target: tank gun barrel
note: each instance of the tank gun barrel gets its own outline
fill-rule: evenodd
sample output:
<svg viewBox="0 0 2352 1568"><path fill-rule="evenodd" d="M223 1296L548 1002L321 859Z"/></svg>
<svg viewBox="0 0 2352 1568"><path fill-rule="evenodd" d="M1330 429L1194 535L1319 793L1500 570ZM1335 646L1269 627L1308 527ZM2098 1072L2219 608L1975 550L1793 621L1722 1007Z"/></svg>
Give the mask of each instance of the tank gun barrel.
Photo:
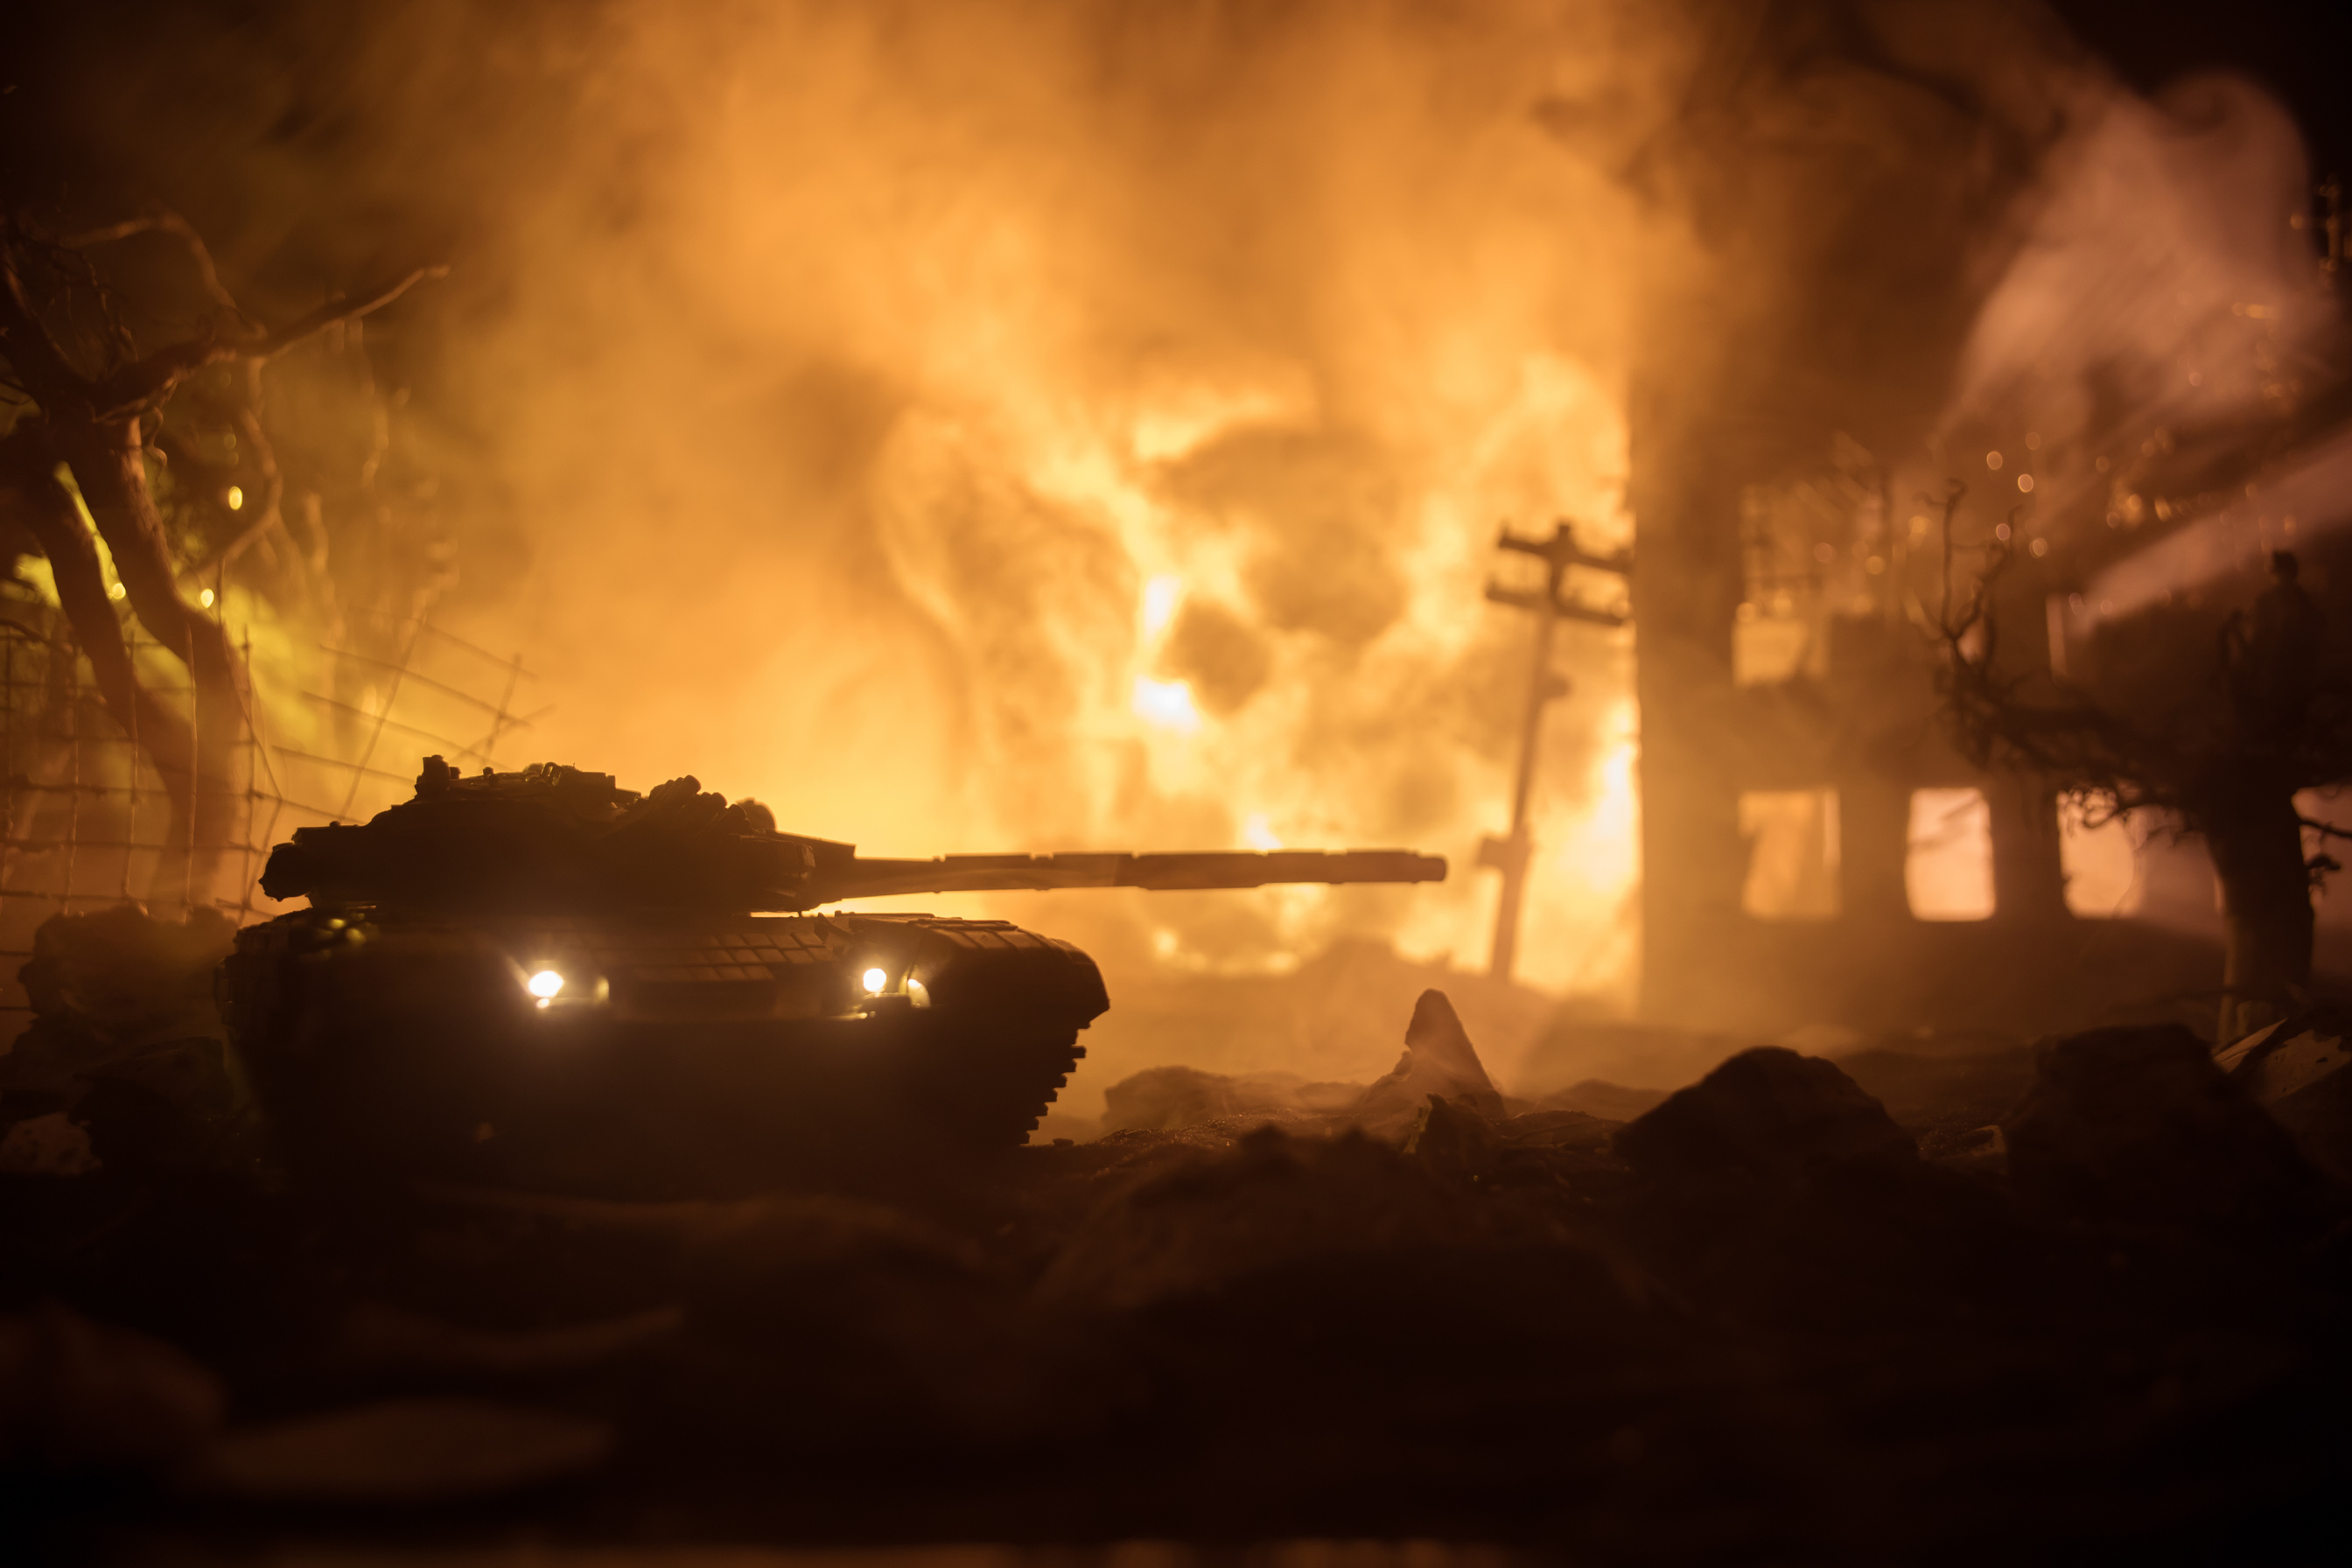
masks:
<svg viewBox="0 0 2352 1568"><path fill-rule="evenodd" d="M1404 850L1286 851L1272 852L1082 853L1050 855L963 855L928 859L853 859L818 867L795 901L798 907L899 894L1126 887L1160 890L1249 889L1276 884L1418 883L1442 881L1448 870L1444 859Z"/></svg>

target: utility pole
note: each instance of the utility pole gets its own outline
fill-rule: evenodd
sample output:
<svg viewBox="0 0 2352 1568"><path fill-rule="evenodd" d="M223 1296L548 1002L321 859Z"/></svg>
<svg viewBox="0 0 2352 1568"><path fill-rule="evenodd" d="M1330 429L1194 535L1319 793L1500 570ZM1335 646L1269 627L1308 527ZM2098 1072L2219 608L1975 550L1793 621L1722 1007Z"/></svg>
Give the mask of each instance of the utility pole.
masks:
<svg viewBox="0 0 2352 1568"><path fill-rule="evenodd" d="M1508 837L1482 838L1478 854L1479 867L1497 870L1502 878L1490 967L1491 976L1508 981L1514 969L1532 843L1527 816L1547 704L1569 692L1570 684L1551 669L1552 634L1557 622L1568 620L1615 628L1628 623L1625 612L1591 606L1563 594L1566 574L1574 566L1626 577L1633 567L1630 550L1601 557L1580 548L1569 523L1560 521L1548 540L1516 536L1506 527L1497 539L1497 548L1535 557L1546 564L1546 583L1540 591L1510 589L1490 582L1484 592L1487 601L1533 612L1537 618L1528 697L1524 713Z"/></svg>

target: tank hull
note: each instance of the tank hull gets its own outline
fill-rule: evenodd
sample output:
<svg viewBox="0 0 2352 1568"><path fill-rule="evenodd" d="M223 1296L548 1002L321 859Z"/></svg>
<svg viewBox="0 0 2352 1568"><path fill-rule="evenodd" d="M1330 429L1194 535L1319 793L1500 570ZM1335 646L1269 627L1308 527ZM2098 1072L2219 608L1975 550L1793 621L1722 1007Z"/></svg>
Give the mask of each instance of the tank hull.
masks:
<svg viewBox="0 0 2352 1568"><path fill-rule="evenodd" d="M290 1169L304 1179L350 1185L436 1182L627 1196L726 1195L914 1157L964 1154L1020 1144L1084 1054L1078 1034L1108 1005L1098 971L1076 947L1000 922L893 915L445 918L348 907L300 911L244 931L220 977L224 1016Z"/></svg>

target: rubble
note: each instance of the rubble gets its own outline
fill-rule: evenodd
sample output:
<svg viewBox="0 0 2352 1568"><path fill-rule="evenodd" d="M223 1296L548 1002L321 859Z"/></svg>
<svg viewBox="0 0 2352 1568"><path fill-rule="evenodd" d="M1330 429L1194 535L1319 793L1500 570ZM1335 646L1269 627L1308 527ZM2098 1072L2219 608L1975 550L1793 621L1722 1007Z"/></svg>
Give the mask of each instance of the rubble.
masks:
<svg viewBox="0 0 2352 1568"><path fill-rule="evenodd" d="M1486 1229L1485 1217L1465 1195L1434 1180L1423 1164L1357 1131L1328 1140L1305 1140L1268 1126L1248 1135L1230 1152L1196 1154L1144 1176L1115 1194L1076 1228L1039 1282L1040 1298L1131 1309L1165 1300L1213 1291L1242 1276L1303 1257L1455 1242Z"/></svg>
<svg viewBox="0 0 2352 1568"><path fill-rule="evenodd" d="M1569 1110L1616 1122L1630 1122L1666 1100L1672 1090L1630 1087L1598 1079L1585 1079L1541 1097L1533 1103L1537 1110Z"/></svg>
<svg viewBox="0 0 2352 1568"><path fill-rule="evenodd" d="M1466 1101L1450 1101L1432 1094L1403 1146L1406 1152L1415 1154L1433 1170L1471 1182L1491 1179L1499 1168L1504 1142L1497 1129Z"/></svg>
<svg viewBox="0 0 2352 1568"><path fill-rule="evenodd" d="M225 914L208 908L191 910L179 923L158 921L135 905L126 904L88 914L53 917L37 928L33 956L19 970L36 1021L5 1058L9 1088L63 1089L65 1077L104 1060L165 1042L199 1037L220 1038L222 1032L214 1002L214 973L233 944L234 926Z"/></svg>
<svg viewBox="0 0 2352 1568"><path fill-rule="evenodd" d="M1754 1047L1731 1058L1694 1086L1678 1091L1617 1133L1614 1149L1640 1175L1660 1179L1738 1177L1767 1184L1791 1180L1822 1164L1916 1165L1919 1152L1912 1139L1835 1064L1778 1047Z"/></svg>
<svg viewBox="0 0 2352 1568"><path fill-rule="evenodd" d="M2313 1215L2322 1180L2297 1151L2290 1135L2216 1064L2207 1046L2184 1026L2107 1027L2045 1043L2037 1049L2033 1083L2019 1104L2000 1121L2011 1180L2021 1192L2058 1210L2093 1219L2141 1224L2201 1223L2212 1226L2264 1228Z"/></svg>
<svg viewBox="0 0 2352 1568"><path fill-rule="evenodd" d="M2216 1065L2290 1131L2305 1155L2340 1183L2352 1183L2352 1070L2351 1026L2331 1010L2305 1013L2261 1029L2215 1055Z"/></svg>
<svg viewBox="0 0 2352 1568"><path fill-rule="evenodd" d="M383 1303L362 1302L346 1317L335 1349L341 1357L367 1371L451 1374L516 1380L560 1376L598 1370L625 1358L641 1356L677 1331L683 1321L682 1309L661 1307L588 1322L524 1330L485 1329L455 1323Z"/></svg>
<svg viewBox="0 0 2352 1568"><path fill-rule="evenodd" d="M230 1431L205 1456L201 1480L213 1489L256 1499L410 1505L494 1495L593 1469L608 1457L616 1436L608 1424L560 1413L477 1399L450 1397L393 1400Z"/></svg>
<svg viewBox="0 0 2352 1568"><path fill-rule="evenodd" d="M1976 1135L2013 1107L2032 1081L2033 1068L2032 1042L2020 1038L1972 1032L1962 1036L1884 1038L1834 1058L1841 1069L1885 1108L1887 1114L1918 1140L1923 1152L1932 1156L1976 1141Z"/></svg>
<svg viewBox="0 0 2352 1568"><path fill-rule="evenodd" d="M1500 1119L1507 1110L1444 992L1433 989L1422 993L1406 1032L1404 1051L1394 1069L1373 1083L1346 1113L1348 1120L1370 1131L1399 1134L1419 1118L1429 1096L1463 1100L1489 1120Z"/></svg>
<svg viewBox="0 0 2352 1568"><path fill-rule="evenodd" d="M8 1124L5 1135L0 1135L0 1173L72 1177L100 1168L86 1128L60 1110L26 1117Z"/></svg>
<svg viewBox="0 0 2352 1568"><path fill-rule="evenodd" d="M231 945L233 927L217 910L193 910L182 922L159 921L131 904L91 913L51 918L36 932L34 955L20 970L35 1016L0 1065L0 1169L72 1175L108 1167L161 1173L250 1167L257 1157L257 1130L214 1005L214 973Z"/></svg>
<svg viewBox="0 0 2352 1568"><path fill-rule="evenodd" d="M1362 1084L1310 1082L1292 1073L1223 1075L1177 1065L1148 1069L1121 1080L1106 1090L1105 1128L1115 1131L1152 1131L1228 1121L1306 1121L1325 1120L1358 1101L1366 1090Z"/></svg>
<svg viewBox="0 0 2352 1568"><path fill-rule="evenodd" d="M741 1452L793 1454L1022 1445L1049 1431L1097 1426L1121 1395L1117 1376L1104 1376L1059 1332L1053 1316L1034 1310L1013 1283L991 1269L978 1247L911 1213L879 1203L813 1195L756 1200L698 1229L685 1255L683 1332L667 1366L663 1409L685 1442L706 1443L714 1426Z"/></svg>
<svg viewBox="0 0 2352 1568"><path fill-rule="evenodd" d="M1885 1108L1834 1065L1774 1047L1739 1054L1633 1121L1432 1092L1384 1136L1312 1116L1269 1127L1234 1115L950 1161L901 1162L756 1197L646 1202L455 1186L351 1202L225 1184L0 1177L24 1242L8 1254L21 1284L188 1347L211 1401L102 1469L185 1554L325 1520L425 1531L526 1531L591 1542L1202 1538L1517 1539L1551 1554L1623 1563L2082 1557L2084 1544L2231 1561L2255 1525L2284 1536L2322 1516L2342 1458L2318 1433L2352 1391L2340 1242L2315 1229L2237 1226L2230 1263L2056 1198L2034 1174L2002 1175L2005 1148L2105 1149L2065 1115L2141 1127L2145 1167L2179 1158L2180 1081L2210 1099L2172 1046L2116 1049L2093 1038L2053 1045L2021 1113L1924 1160ZM116 1516L32 1460L13 1391L0 1503L33 1512L32 1537L82 1555ZM1912 1097L1930 1123L1970 1112L1983 1086L1940 1076ZM1213 1079L1159 1100L1168 1117L1237 1109ZM1443 1063L1423 1035L1405 1069Z"/></svg>
<svg viewBox="0 0 2352 1568"><path fill-rule="evenodd" d="M51 1471L162 1468L184 1460L201 1449L223 1422L226 1395L213 1373L179 1351L148 1335L121 1327L95 1323L53 1302L22 1316L0 1318L0 1467L28 1461Z"/></svg>
<svg viewBox="0 0 2352 1568"><path fill-rule="evenodd" d="M1508 1111L1444 992L1428 988L1419 997L1406 1032L1405 1049L1395 1068L1370 1085L1307 1081L1286 1073L1215 1074L1187 1067L1161 1067L1130 1076L1106 1090L1107 1125L1117 1132L1214 1128L1242 1129L1272 1123L1308 1131L1351 1125L1394 1142L1413 1140L1433 1099L1457 1102L1488 1122L1502 1120Z"/></svg>

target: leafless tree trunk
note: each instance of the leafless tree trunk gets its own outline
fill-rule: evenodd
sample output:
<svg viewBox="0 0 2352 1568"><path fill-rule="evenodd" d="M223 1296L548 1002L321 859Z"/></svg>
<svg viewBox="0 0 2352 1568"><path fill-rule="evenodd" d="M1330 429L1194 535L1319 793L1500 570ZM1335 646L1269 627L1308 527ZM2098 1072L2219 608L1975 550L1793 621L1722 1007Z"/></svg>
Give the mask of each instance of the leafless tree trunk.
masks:
<svg viewBox="0 0 2352 1568"><path fill-rule="evenodd" d="M196 336L141 356L133 353L127 332L115 331L99 370L85 371L51 331L45 302L27 283L26 261L40 250L17 226L0 233L0 343L19 390L37 407L6 437L0 494L52 560L63 608L94 668L103 702L153 761L173 805L173 845L187 850L185 896L194 902L209 899L233 830L238 794L235 757L248 734L251 695L246 672L224 624L188 602L148 477L148 434L160 424L161 408L187 377L215 363L236 363L250 375L271 358L326 327L372 312L438 269L420 270L354 301L332 302L279 331L266 331L238 309L220 283L207 250L184 223L166 213L82 237L76 244L96 244L153 229L173 233L185 243L222 317ZM55 471L59 463L70 473L110 553L130 609L146 632L186 667L195 696L192 722L142 689L105 588L89 532ZM268 492L247 534L277 521L278 496ZM157 896L176 893L178 879L159 871Z"/></svg>
<svg viewBox="0 0 2352 1568"><path fill-rule="evenodd" d="M2280 1016L2309 984L2315 925L2311 872L2305 847L2303 821L2295 806L2294 789L2276 786L2265 789L2249 788L2225 806L2209 806L2200 816L2222 890L2226 951L2221 1039L2235 1039Z"/></svg>
<svg viewBox="0 0 2352 1568"><path fill-rule="evenodd" d="M2315 885L2336 862L2306 849L2306 834L2352 838L2352 833L2301 815L2299 793L2352 778L2352 685L2338 677L2322 609L2300 585L2293 555L2273 555L2273 584L2222 627L2218 647L2203 667L2171 671L2173 700L2162 711L2130 714L2047 672L2004 673L1992 587L2011 562L2006 548L1992 547L1975 593L1957 611L1948 606L1938 631L1944 658L1938 682L1959 749L1979 766L2006 766L2107 813L2160 812L2206 841L2222 889L2225 934L2224 982L2216 1035L2227 1042L2282 1016L2305 993L2312 973ZM1957 485L1946 506L1946 538L1961 491Z"/></svg>

